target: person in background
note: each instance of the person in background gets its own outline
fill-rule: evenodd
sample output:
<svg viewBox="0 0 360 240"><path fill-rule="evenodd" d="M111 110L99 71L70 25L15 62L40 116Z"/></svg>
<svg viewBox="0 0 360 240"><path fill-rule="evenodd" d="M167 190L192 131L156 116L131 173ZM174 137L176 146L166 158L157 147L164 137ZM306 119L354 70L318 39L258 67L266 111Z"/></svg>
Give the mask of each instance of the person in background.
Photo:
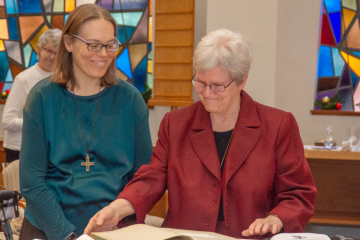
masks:
<svg viewBox="0 0 360 240"><path fill-rule="evenodd" d="M152 155L152 145L148 120L149 110L139 91L131 84L116 78L116 54L121 44L116 38L117 24L108 11L96 4L84 4L75 8L68 17L61 38L54 75L40 82L31 90L24 111L24 119L22 148L20 156L20 190L26 201L25 216L20 235L20 240L35 239L67 240L74 239L83 232L90 218L98 211L112 202L132 178L141 165L149 163Z"/></svg>
<svg viewBox="0 0 360 240"><path fill-rule="evenodd" d="M168 211L162 226L164 227L215 232L237 238L267 238L279 232L301 232L313 214L316 190L310 169L304 155L304 149L296 121L291 113L257 103L243 90L247 81L252 59L249 46L240 34L226 29L221 29L212 32L203 38L196 48L193 60L195 75L192 82L201 100L189 106L166 114L161 123L156 144L150 164L141 167L134 178L111 204L100 211L90 220L85 233L111 230L124 217L135 213L139 223L143 222L147 213L168 189Z"/></svg>
<svg viewBox="0 0 360 240"><path fill-rule="evenodd" d="M9 163L20 158L19 157L21 147L23 120L23 111L27 97L33 86L41 80L50 76L54 70L56 57L61 36L61 30L57 29L50 29L46 31L39 37L37 45L38 51L38 63L20 73L15 77L11 92L7 98L2 117L2 125L4 129L4 136L3 145L6 155L6 162Z"/></svg>

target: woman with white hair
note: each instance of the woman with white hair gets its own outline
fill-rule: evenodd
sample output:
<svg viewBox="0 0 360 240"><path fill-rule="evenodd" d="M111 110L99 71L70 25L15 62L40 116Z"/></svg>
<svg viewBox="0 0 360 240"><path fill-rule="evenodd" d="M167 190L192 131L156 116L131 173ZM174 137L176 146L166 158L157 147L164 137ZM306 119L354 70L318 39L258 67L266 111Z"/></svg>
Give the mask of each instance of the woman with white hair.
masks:
<svg viewBox="0 0 360 240"><path fill-rule="evenodd" d="M120 194L116 200L96 214L90 221L84 232L111 230L124 217L135 213L138 222L143 222L146 214L168 189L169 208L162 227L216 232L238 238L266 238L281 231L288 232L300 232L313 214L316 191L310 169L304 156L304 151L297 124L292 114L257 103L244 91L251 64L251 53L248 45L240 34L224 29L211 32L201 40L195 51L193 65L196 73L192 81L201 100L192 105L166 114L160 125L157 144L154 150L150 165L145 165L140 168L133 179Z"/></svg>
<svg viewBox="0 0 360 240"><path fill-rule="evenodd" d="M22 72L15 77L11 92L8 97L4 108L2 120L2 125L4 129L4 138L3 145L6 155L6 162L10 163L15 160L19 159L22 138L23 116L23 111L27 97L33 86L41 80L51 75L54 70L56 56L62 32L58 29L49 29L40 36L37 43L38 53L38 63Z"/></svg>

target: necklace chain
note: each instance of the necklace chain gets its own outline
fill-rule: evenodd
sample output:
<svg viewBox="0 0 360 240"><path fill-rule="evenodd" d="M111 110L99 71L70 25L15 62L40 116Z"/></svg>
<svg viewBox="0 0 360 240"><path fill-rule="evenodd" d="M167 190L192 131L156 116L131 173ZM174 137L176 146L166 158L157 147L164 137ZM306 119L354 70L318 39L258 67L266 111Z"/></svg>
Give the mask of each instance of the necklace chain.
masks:
<svg viewBox="0 0 360 240"><path fill-rule="evenodd" d="M221 162L220 167L222 167L227 153L233 134L234 130L233 128L228 144L226 150L224 154Z"/></svg>
<svg viewBox="0 0 360 240"><path fill-rule="evenodd" d="M91 139L90 143L89 150L87 150L86 140L85 139L85 135L83 127L79 110L77 102L74 91L73 89L73 94L76 106L77 112L79 119L80 125L82 132L86 156L90 156L89 155L91 149L94 133L95 126L95 122L97 114L99 99L101 87L101 85L100 84L99 92L97 98L96 108L95 110L93 126Z"/></svg>

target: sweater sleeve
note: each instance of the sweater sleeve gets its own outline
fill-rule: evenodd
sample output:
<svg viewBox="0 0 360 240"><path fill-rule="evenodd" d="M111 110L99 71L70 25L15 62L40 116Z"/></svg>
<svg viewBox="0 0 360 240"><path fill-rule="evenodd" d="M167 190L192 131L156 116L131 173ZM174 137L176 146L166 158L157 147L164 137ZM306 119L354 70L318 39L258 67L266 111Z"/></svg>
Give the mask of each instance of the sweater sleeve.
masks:
<svg viewBox="0 0 360 240"><path fill-rule="evenodd" d="M49 239L59 240L63 239L75 230L75 226L70 223L65 217L60 205L51 190L47 187L46 178L49 163L48 154L48 149L43 122L43 112L40 94L35 95L31 90L24 112L24 120L22 146L20 157L20 184L21 192L27 202L27 207L36 222L45 233Z"/></svg>
<svg viewBox="0 0 360 240"><path fill-rule="evenodd" d="M277 215L283 223L284 232L302 232L302 230L310 219L314 212L314 205L316 193L316 189L314 183L310 168L304 155L304 150L299 131L296 121L292 114L288 113L283 118L278 134L276 150L276 172L274 181L275 191L275 208L270 213Z"/></svg>
<svg viewBox="0 0 360 240"><path fill-rule="evenodd" d="M18 77L15 77L15 79L10 93L8 97L3 111L2 124L3 128L6 130L20 132L22 131L23 121L21 117L21 112L23 111L27 97L25 86Z"/></svg>
<svg viewBox="0 0 360 240"><path fill-rule="evenodd" d="M135 141L134 160L134 164L132 169L129 175L129 180L133 179L135 174L141 166L150 162L153 150L151 138L149 124L149 112L148 108L139 92L136 92L134 97L135 125Z"/></svg>
<svg viewBox="0 0 360 240"><path fill-rule="evenodd" d="M146 215L164 194L167 188L167 177L168 155L168 148L169 144L168 133L168 114L166 114L160 125L160 128L158 134L158 140L149 165L144 165L137 171L133 180L127 184L123 191L119 194L118 198L124 198L131 202L135 210L137 221L139 223L143 223Z"/></svg>

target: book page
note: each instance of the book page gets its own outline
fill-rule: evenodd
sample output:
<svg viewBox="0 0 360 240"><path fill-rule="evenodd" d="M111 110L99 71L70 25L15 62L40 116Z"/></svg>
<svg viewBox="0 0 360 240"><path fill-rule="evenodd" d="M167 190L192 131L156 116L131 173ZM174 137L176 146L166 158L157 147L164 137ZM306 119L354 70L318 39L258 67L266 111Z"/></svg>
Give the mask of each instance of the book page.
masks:
<svg viewBox="0 0 360 240"><path fill-rule="evenodd" d="M182 236L172 231L168 231L162 228L159 228L143 224L136 224L130 226L112 231L104 232L94 232L90 234L90 238L91 237L96 240L118 240L122 239L131 240L161 240L165 239L180 240L192 240L192 237Z"/></svg>
<svg viewBox="0 0 360 240"><path fill-rule="evenodd" d="M183 235L188 236L195 240L235 240L236 238L231 237L227 236L212 232L202 231L187 230L170 228L161 228L166 230L171 231L179 235Z"/></svg>

